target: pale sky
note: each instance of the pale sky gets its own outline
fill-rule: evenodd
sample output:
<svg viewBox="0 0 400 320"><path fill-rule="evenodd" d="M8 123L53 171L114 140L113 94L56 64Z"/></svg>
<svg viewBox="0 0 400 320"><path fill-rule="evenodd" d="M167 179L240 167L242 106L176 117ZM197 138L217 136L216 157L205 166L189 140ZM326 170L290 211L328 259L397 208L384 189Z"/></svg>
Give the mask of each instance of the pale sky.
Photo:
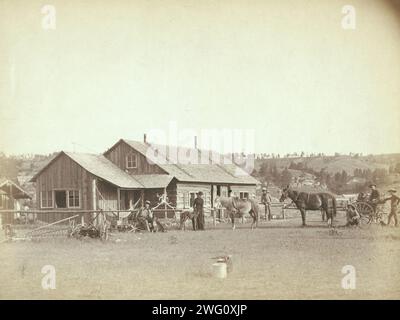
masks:
<svg viewBox="0 0 400 320"><path fill-rule="evenodd" d="M400 7L388 1L349 0L343 1L326 0L260 1L173 0L101 1L48 0L44 1L0 0L0 150L8 154L35 153L49 153L62 150L89 152L103 152L121 138L142 139L143 133L156 129L167 129L173 120L182 129L188 128L200 133L204 128L255 129L255 152L278 153L298 152L385 153L400 152ZM52 30L43 29L41 8L47 3L56 9L56 28ZM343 5L353 5L356 13L356 29L342 29Z"/></svg>

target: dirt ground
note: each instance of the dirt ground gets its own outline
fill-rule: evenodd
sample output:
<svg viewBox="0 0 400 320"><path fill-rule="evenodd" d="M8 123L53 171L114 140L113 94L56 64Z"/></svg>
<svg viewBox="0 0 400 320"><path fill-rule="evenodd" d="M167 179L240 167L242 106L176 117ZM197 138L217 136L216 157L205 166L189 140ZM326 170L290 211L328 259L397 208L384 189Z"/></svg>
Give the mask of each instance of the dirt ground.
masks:
<svg viewBox="0 0 400 320"><path fill-rule="evenodd" d="M110 241L103 243L97 240L49 239L32 242L0 243L0 299L248 299L400 299L400 228L373 225L362 228L337 228L331 232L321 220L321 215L308 213L308 227L300 228L300 215L285 220L263 221L256 230L251 230L248 223L238 225L236 230L232 231L229 224L219 224L215 229L210 225L208 230L195 232L191 230L152 234L144 233L115 233ZM226 279L215 279L212 275L213 256L232 254L233 270ZM54 265L56 272L56 290L43 290L41 284L43 275L40 271L44 265ZM353 265L356 271L356 288L344 290L341 285L343 276L342 269L344 265ZM344 224L344 212L339 212L336 221L337 225Z"/></svg>

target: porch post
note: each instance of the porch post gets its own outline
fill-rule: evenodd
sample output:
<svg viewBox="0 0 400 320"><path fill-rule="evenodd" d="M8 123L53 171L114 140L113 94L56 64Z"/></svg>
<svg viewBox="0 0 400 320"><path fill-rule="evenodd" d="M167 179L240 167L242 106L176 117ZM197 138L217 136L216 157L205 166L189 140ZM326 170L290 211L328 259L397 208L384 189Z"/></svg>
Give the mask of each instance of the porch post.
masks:
<svg viewBox="0 0 400 320"><path fill-rule="evenodd" d="M120 210L120 188L117 188L117 210Z"/></svg>
<svg viewBox="0 0 400 320"><path fill-rule="evenodd" d="M97 179L93 178L92 183L92 209L94 212L92 214L93 220L96 216L97 204L97 199L96 195L97 191L96 184L96 180ZM97 218L95 222L94 220L94 224L97 226L99 222L99 218Z"/></svg>
<svg viewBox="0 0 400 320"><path fill-rule="evenodd" d="M167 215L167 207L166 203L167 195L166 188L164 188L164 202L165 200L164 205L165 213L164 211L165 217L166 220L168 216Z"/></svg>

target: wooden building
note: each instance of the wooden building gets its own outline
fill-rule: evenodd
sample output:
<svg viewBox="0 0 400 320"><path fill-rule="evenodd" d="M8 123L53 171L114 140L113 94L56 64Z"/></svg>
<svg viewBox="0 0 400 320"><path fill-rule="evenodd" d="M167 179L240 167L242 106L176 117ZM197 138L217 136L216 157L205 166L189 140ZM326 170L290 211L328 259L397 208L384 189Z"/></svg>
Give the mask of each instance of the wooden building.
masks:
<svg viewBox="0 0 400 320"><path fill-rule="evenodd" d="M196 149L152 145L148 143L121 139L102 155L61 152L36 174L31 180L36 183L37 203L38 209L45 210L92 210L96 209L113 210L127 210L137 203L141 204L146 200L150 200L155 206L160 196L168 197L168 201L178 209L187 208L191 206L197 192L204 192L205 207L211 207L216 196L228 196L228 190L232 190L238 196L245 198L255 194L258 181L234 164L217 163L204 151ZM192 160L184 164L171 161L170 155L175 153L190 154ZM203 158L202 162L193 160Z"/></svg>
<svg viewBox="0 0 400 320"><path fill-rule="evenodd" d="M0 210L22 210L22 202L27 199L31 199L30 195L20 186L15 182L9 179L5 178L0 178ZM1 214L1 219L0 224L5 225L3 224L12 223L15 217L16 216L12 213Z"/></svg>

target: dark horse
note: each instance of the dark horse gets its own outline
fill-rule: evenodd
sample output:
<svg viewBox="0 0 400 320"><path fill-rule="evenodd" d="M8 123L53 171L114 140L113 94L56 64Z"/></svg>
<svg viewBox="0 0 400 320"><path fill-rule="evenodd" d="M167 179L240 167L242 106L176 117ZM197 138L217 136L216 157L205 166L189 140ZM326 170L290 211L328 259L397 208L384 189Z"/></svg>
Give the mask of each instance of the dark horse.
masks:
<svg viewBox="0 0 400 320"><path fill-rule="evenodd" d="M322 210L326 215L328 220L328 226L332 226L333 222L333 217L336 216L336 200L333 194L326 192L311 193L292 190L288 185L287 187L283 188L281 197L279 202L283 202L286 198L290 198L295 205L300 210L302 218L302 225L306 227L306 210ZM328 209L332 208L332 210Z"/></svg>

